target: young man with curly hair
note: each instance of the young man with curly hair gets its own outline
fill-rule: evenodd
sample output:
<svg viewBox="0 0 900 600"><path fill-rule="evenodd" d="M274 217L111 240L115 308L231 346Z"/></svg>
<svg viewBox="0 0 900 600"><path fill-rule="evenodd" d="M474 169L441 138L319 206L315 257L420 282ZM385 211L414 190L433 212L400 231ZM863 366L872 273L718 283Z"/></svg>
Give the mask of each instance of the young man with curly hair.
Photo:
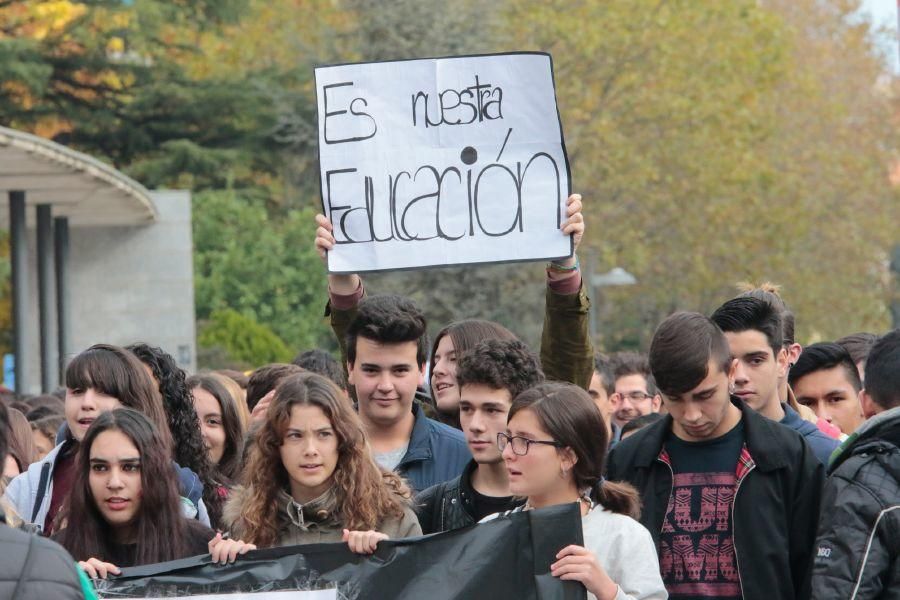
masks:
<svg viewBox="0 0 900 600"><path fill-rule="evenodd" d="M473 458L459 477L431 487L417 495L415 507L424 534L452 530L475 524L487 515L511 510L523 502L510 494L506 468L497 444L497 434L506 431L507 416L513 400L518 394L544 380L538 357L520 340L484 340L459 358L457 369L457 380L460 390L460 423Z"/></svg>

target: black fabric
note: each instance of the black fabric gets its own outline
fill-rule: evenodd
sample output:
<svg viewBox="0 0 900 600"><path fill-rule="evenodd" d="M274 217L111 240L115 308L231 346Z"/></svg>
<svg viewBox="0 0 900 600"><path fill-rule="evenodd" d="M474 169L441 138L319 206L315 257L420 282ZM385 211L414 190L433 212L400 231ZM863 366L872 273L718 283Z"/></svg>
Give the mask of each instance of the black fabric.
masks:
<svg viewBox="0 0 900 600"><path fill-rule="evenodd" d="M744 440L744 425L742 419L738 424L725 434L715 439L694 442L690 442L680 439L670 429L665 444L665 448L669 455L675 473L699 473L722 472L734 473Z"/></svg>
<svg viewBox="0 0 900 600"><path fill-rule="evenodd" d="M181 558L208 553L208 542L216 536L214 531L192 520L187 520L186 540L188 544L188 550ZM138 543L131 544L110 544L109 555L105 560L121 568L132 567L136 566Z"/></svg>
<svg viewBox="0 0 900 600"><path fill-rule="evenodd" d="M498 497L487 496L479 493L473 486L471 489L472 501L471 505L475 521L477 522L489 515L508 511L514 508L520 504L512 496Z"/></svg>
<svg viewBox="0 0 900 600"><path fill-rule="evenodd" d="M3 524L0 524L0 600L83 600L84 597L72 557L60 546L52 541L5 526L5 518L0 516Z"/></svg>
<svg viewBox="0 0 900 600"><path fill-rule="evenodd" d="M816 542L812 582L813 598L826 600L850 598L892 600L900 599L900 409L881 425L863 433L858 439L851 439L831 466L823 497L823 511Z"/></svg>
<svg viewBox="0 0 900 600"><path fill-rule="evenodd" d="M696 598L740 599L740 587L735 562L731 514L731 507L736 481L736 469L744 441L743 420L729 431L716 439L693 442L682 440L670 430L665 446L674 476L673 486L660 537L659 552L662 577L672 600Z"/></svg>
<svg viewBox="0 0 900 600"><path fill-rule="evenodd" d="M583 545L580 510L573 502L544 509L521 512L467 528L425 537L381 541L372 556L354 555L344 543L292 546L252 551L228 566L213 566L207 556L124 570L123 575L101 583L97 590L101 598L126 598L290 590L336 589L343 600L423 599L432 600L456 599L477 600L585 600L585 588L579 583L557 579L548 572L558 551L569 544Z"/></svg>
<svg viewBox="0 0 900 600"><path fill-rule="evenodd" d="M430 487L417 495L414 506L423 534L435 533L457 529L475 524L487 515L510 510L524 503L524 499L509 497L501 499L502 503L493 506L491 500L482 501L476 507L476 494L482 498L490 498L479 494L471 487L471 476L477 466L476 462L472 459L459 477Z"/></svg>
<svg viewBox="0 0 900 600"><path fill-rule="evenodd" d="M825 469L798 433L755 413L733 397L732 401L742 412L747 447L756 467L744 477L735 495L733 511L734 542L743 597L747 599L784 600L809 597L809 577ZM671 469L658 458L672 424L672 417L667 415L664 419L639 431L617 445L611 452L608 464L608 479L626 481L638 488L643 504L641 519L658 545L673 483Z"/></svg>

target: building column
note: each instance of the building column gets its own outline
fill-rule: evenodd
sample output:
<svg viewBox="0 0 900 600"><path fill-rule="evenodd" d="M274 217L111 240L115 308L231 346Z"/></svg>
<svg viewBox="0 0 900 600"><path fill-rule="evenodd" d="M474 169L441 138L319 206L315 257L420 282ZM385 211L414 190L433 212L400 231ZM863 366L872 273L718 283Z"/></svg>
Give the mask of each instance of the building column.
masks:
<svg viewBox="0 0 900 600"><path fill-rule="evenodd" d="M67 217L57 217L54 221L54 240L56 284L57 334L58 356L58 380L61 384L65 385L65 372L70 351L69 343L70 313L69 278L68 272L69 264L69 226Z"/></svg>
<svg viewBox="0 0 900 600"><path fill-rule="evenodd" d="M25 393L27 382L27 351L29 344L29 336L27 330L27 316L29 293L27 273L28 253L26 234L25 191L9 191L9 224L11 271L14 368L14 389L17 394Z"/></svg>
<svg viewBox="0 0 900 600"><path fill-rule="evenodd" d="M37 219L37 246L38 288L41 389L42 393L50 393L56 386L57 367L53 359L53 340L51 334L51 330L53 314L53 304L51 297L53 278L52 264L53 248L52 217L52 206L48 204L41 204L36 207Z"/></svg>

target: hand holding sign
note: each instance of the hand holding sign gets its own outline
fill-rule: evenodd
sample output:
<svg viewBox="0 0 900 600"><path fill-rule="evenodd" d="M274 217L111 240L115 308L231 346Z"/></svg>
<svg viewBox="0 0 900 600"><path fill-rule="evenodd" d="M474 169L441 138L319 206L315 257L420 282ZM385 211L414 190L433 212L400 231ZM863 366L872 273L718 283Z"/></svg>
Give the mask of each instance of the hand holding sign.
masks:
<svg viewBox="0 0 900 600"><path fill-rule="evenodd" d="M328 226L320 221L316 245L332 274L444 265L558 258L572 255L572 241L559 237L569 185L568 168L556 104L550 55L534 53L346 65L316 69L319 116L319 143L323 208Z"/></svg>

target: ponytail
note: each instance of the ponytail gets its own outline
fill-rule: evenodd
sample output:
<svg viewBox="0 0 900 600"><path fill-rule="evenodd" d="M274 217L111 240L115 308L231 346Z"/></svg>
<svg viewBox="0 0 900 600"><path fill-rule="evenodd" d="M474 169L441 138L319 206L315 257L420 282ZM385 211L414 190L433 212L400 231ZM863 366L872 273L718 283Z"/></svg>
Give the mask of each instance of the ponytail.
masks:
<svg viewBox="0 0 900 600"><path fill-rule="evenodd" d="M594 486L591 493L592 499L604 508L612 512L628 516L636 520L640 519L641 508L640 497L637 491L631 484L623 482L612 482L601 478Z"/></svg>

